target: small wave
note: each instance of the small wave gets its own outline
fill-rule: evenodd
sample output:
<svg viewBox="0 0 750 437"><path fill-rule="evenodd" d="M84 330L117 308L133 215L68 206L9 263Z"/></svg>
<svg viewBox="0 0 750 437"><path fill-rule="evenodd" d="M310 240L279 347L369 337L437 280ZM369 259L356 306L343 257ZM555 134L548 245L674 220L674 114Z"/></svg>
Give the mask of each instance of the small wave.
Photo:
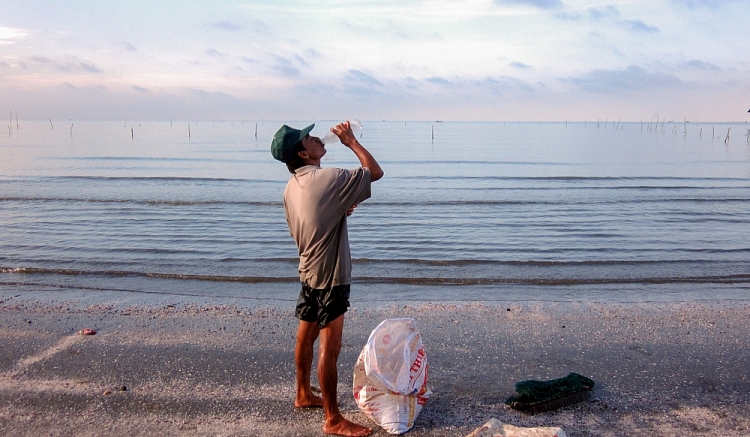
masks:
<svg viewBox="0 0 750 437"><path fill-rule="evenodd" d="M353 282L377 284L377 283L418 285L429 286L452 285L483 285L506 284L547 286L611 284L637 284L702 283L731 284L750 283L750 274L736 274L733 275L683 276L625 277L603 278L599 277L573 278L506 277L502 278L442 277L395 277L363 276L353 277ZM127 277L140 277L164 279L221 282L264 283L291 283L300 281L298 277L237 276L221 275L204 275L169 273L126 271L94 271L67 269L50 269L23 267L12 268L8 267L0 267L0 273L11 274L42 275L92 276Z"/></svg>
<svg viewBox="0 0 750 437"><path fill-rule="evenodd" d="M218 205L245 206L278 206L283 205L283 201L234 201L212 200L150 200L128 199L106 199L84 198L46 197L1 197L0 202L68 202L91 203L137 204L173 206L209 205L213 206Z"/></svg>

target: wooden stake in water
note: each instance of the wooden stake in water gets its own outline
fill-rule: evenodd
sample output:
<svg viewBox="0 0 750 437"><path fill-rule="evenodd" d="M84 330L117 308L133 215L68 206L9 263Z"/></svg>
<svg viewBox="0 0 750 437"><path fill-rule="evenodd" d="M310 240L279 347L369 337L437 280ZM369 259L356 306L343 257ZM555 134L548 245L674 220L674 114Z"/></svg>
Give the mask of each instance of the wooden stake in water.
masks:
<svg viewBox="0 0 750 437"><path fill-rule="evenodd" d="M730 128L729 126L724 142L727 143L730 137L731 126Z"/></svg>
<svg viewBox="0 0 750 437"><path fill-rule="evenodd" d="M191 137L190 124L188 124L188 128L189 140Z"/></svg>
<svg viewBox="0 0 750 437"><path fill-rule="evenodd" d="M434 141L434 125L432 125L431 132L431 140Z"/></svg>
<svg viewBox="0 0 750 437"><path fill-rule="evenodd" d="M51 125L51 129L55 128L54 127L53 123L52 122L50 117L49 120Z"/></svg>
<svg viewBox="0 0 750 437"><path fill-rule="evenodd" d="M16 119L16 129L18 130L20 126L19 125L17 113L16 111L15 115Z"/></svg>
<svg viewBox="0 0 750 437"><path fill-rule="evenodd" d="M254 136L257 140L258 134L258 126L256 122L255 127L255 132Z"/></svg>
<svg viewBox="0 0 750 437"><path fill-rule="evenodd" d="M135 128L131 127L131 138L134 138L134 129Z"/></svg>
<svg viewBox="0 0 750 437"><path fill-rule="evenodd" d="M73 137L72 133L73 127L73 123L71 123L70 132L71 139Z"/></svg>

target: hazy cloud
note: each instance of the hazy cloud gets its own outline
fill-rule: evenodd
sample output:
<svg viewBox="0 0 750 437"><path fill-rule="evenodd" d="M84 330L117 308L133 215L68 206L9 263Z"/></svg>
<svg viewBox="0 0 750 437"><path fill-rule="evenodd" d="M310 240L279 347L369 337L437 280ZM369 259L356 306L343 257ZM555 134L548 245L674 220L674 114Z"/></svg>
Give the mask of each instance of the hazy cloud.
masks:
<svg viewBox="0 0 750 437"><path fill-rule="evenodd" d="M23 29L12 28L0 26L0 45L9 44L15 44L16 40L26 37L29 33Z"/></svg>
<svg viewBox="0 0 750 437"><path fill-rule="evenodd" d="M80 62L79 64L82 69L87 72L96 73L101 73L102 71L94 65L90 63L86 62Z"/></svg>
<svg viewBox="0 0 750 437"><path fill-rule="evenodd" d="M580 13L576 12L571 13L567 12L559 12L554 14L554 18L555 17L562 20L569 21L575 21L579 20L583 17Z"/></svg>
<svg viewBox="0 0 750 437"><path fill-rule="evenodd" d="M661 30L657 27L645 24L642 20L622 20L619 24L627 29L637 32L650 33L657 33Z"/></svg>
<svg viewBox="0 0 750 437"><path fill-rule="evenodd" d="M53 62L50 58L43 56L33 56L31 59L34 61L41 63L48 64L53 63Z"/></svg>
<svg viewBox="0 0 750 437"><path fill-rule="evenodd" d="M132 52L137 52L137 49L131 44L123 41L119 43L120 47L121 47L127 51Z"/></svg>
<svg viewBox="0 0 750 437"><path fill-rule="evenodd" d="M218 22L209 23L209 26L215 28L235 32L242 30L243 26L240 24L228 21L216 21Z"/></svg>
<svg viewBox="0 0 750 437"><path fill-rule="evenodd" d="M699 60L692 60L684 64L684 67L687 67L701 70L716 71L721 71L720 67L714 64L706 62Z"/></svg>
<svg viewBox="0 0 750 437"><path fill-rule="evenodd" d="M427 82L440 85L446 86L448 85L452 85L453 83L447 79L442 77L429 77L424 79Z"/></svg>
<svg viewBox="0 0 750 437"><path fill-rule="evenodd" d="M637 91L658 88L662 89L664 88L680 86L684 83L681 79L674 75L658 72L649 73L641 67L632 65L623 70L593 70L581 76L569 79L570 82L581 87L587 91L599 93L608 93L616 91L629 90Z"/></svg>
<svg viewBox="0 0 750 437"><path fill-rule="evenodd" d="M542 9L558 9L564 6L561 0L493 0L497 4L518 4L527 5L535 7Z"/></svg>
<svg viewBox="0 0 750 437"><path fill-rule="evenodd" d="M226 56L222 53L212 48L209 48L205 50L205 53L211 56L218 57L222 57Z"/></svg>
<svg viewBox="0 0 750 437"><path fill-rule="evenodd" d="M242 56L241 59L245 62L249 64L255 64L259 62L259 60L245 56Z"/></svg>
<svg viewBox="0 0 750 437"><path fill-rule="evenodd" d="M617 8L612 5L602 7L598 8L594 7L588 9L589 15L592 19L597 20L608 18L618 18L620 14Z"/></svg>
<svg viewBox="0 0 750 437"><path fill-rule="evenodd" d="M382 85L380 81L378 81L375 77L371 75L355 69L350 69L348 72L347 79L352 79L366 85L373 86L378 85Z"/></svg>
<svg viewBox="0 0 750 437"><path fill-rule="evenodd" d="M508 65L511 67L519 69L531 69L532 67L526 64L519 62L513 62Z"/></svg>
<svg viewBox="0 0 750 437"><path fill-rule="evenodd" d="M290 59L278 56L274 56L276 63L273 67L273 69L287 76L297 76L300 74L300 70L294 66Z"/></svg>
<svg viewBox="0 0 750 437"><path fill-rule="evenodd" d="M595 21L610 20L615 20L617 25L623 28L634 32L647 33L656 33L660 31L660 29L654 26L649 25L640 20L621 20L619 11L613 4L601 7L592 7L588 9L589 17Z"/></svg>
<svg viewBox="0 0 750 437"><path fill-rule="evenodd" d="M136 91L140 92L141 93L149 93L149 90L143 87L137 86L133 86L132 88Z"/></svg>
<svg viewBox="0 0 750 437"><path fill-rule="evenodd" d="M672 2L677 4L686 6L690 8L706 7L709 8L717 8L723 5L738 2L745 1L747 0L672 0Z"/></svg>

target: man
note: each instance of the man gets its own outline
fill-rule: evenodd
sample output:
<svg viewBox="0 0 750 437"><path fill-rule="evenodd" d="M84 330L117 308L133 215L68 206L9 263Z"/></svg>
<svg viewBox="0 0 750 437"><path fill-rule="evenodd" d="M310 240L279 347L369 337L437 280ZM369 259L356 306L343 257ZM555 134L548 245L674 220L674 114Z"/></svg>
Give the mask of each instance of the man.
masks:
<svg viewBox="0 0 750 437"><path fill-rule="evenodd" d="M271 151L274 158L285 163L292 174L284 192L284 207L290 232L297 245L300 259L299 270L302 287L296 309L296 317L300 319L295 349L297 387L295 408L323 407L325 412L324 433L348 436L367 436L373 430L347 420L339 412L337 400L337 360L341 348L344 314L349 306L349 295L351 279L351 259L348 240L347 219L358 203L370 197L371 183L383 177L383 171L371 154L358 142L347 121L331 128L345 146L354 151L362 166L355 170L320 167L320 162L326 151L324 143L318 138L308 135L314 125L298 130L285 125L278 130L272 141ZM310 379L314 342L319 338L318 374L322 398L312 393Z"/></svg>

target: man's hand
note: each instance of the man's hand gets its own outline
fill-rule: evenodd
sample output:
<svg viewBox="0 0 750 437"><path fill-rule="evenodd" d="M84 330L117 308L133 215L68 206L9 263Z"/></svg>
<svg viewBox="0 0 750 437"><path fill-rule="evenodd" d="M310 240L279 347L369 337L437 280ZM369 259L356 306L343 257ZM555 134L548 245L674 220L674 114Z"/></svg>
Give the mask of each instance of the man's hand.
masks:
<svg viewBox="0 0 750 437"><path fill-rule="evenodd" d="M356 138L353 133L350 124L348 120L346 122L338 124L330 129L332 132L338 136L342 144L346 146L351 148L353 142L356 142Z"/></svg>
<svg viewBox="0 0 750 437"><path fill-rule="evenodd" d="M349 121L344 122L346 123L341 123L331 128L331 131L338 136L342 144L351 149L355 154L359 160L362 167L369 168L371 175L371 181L374 182L382 178L384 173L380 166L371 154L359 143L351 129Z"/></svg>
<svg viewBox="0 0 750 437"><path fill-rule="evenodd" d="M355 208L357 208L358 204L356 204L347 210L346 215L347 217L352 215L352 212L353 214Z"/></svg>

